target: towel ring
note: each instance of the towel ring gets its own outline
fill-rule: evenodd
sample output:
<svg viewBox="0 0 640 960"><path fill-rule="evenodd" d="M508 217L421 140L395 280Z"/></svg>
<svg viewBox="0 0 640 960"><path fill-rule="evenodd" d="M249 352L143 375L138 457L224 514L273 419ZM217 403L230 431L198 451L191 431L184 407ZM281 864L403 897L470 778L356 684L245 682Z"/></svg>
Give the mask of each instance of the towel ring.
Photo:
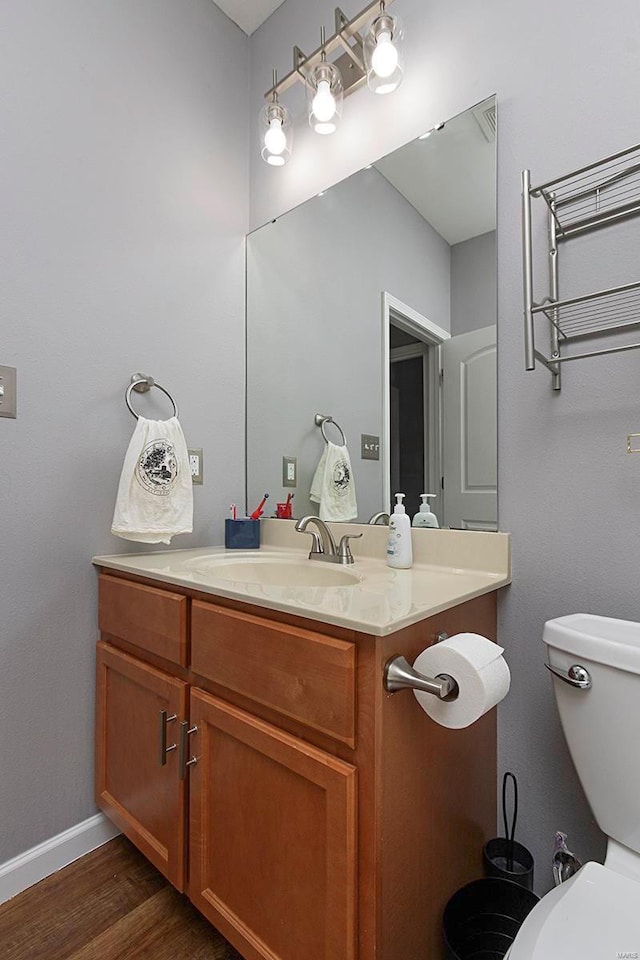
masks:
<svg viewBox="0 0 640 960"><path fill-rule="evenodd" d="M178 417L178 411L177 405L170 393L150 376L138 373L134 373L131 378L131 382L125 394L125 401L128 408L132 415L138 420L139 416L134 410L131 403L131 394L133 390L139 393L146 393L154 386L167 396L173 407L173 417Z"/></svg>
<svg viewBox="0 0 640 960"><path fill-rule="evenodd" d="M346 437L342 429L331 416L327 416L320 414L315 414L314 421L316 426L320 427L323 437L326 443L330 443L326 434L325 427L326 423L332 423L339 432L342 438L341 446L346 446Z"/></svg>

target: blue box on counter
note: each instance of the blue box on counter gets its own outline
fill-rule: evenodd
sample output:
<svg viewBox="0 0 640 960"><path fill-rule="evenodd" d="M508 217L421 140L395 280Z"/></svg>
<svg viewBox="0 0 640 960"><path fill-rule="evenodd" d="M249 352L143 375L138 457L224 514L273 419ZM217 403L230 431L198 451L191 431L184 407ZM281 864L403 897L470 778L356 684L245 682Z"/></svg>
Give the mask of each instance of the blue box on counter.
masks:
<svg viewBox="0 0 640 960"><path fill-rule="evenodd" d="M260 547L260 520L244 519L234 519L227 518L225 521L225 547L228 549L256 549Z"/></svg>

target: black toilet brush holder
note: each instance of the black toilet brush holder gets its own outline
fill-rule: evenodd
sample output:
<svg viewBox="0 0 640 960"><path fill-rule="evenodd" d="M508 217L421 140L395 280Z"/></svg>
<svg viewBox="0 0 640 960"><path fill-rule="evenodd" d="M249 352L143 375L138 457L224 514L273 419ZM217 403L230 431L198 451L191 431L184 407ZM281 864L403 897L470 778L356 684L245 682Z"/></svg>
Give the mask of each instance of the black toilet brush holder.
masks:
<svg viewBox="0 0 640 960"><path fill-rule="evenodd" d="M526 847L515 841L509 841L503 838L495 838L486 843L483 850L483 859L486 876L510 880L529 890L533 890L534 858Z"/></svg>
<svg viewBox="0 0 640 960"><path fill-rule="evenodd" d="M526 847L514 840L515 828L517 819L518 801L517 781L513 773L507 772L503 776L502 795L503 819L505 830L505 837L495 838L486 843L483 850L483 859L486 876L510 880L529 890L533 890L534 868L534 860L532 855ZM506 803L507 782L510 778L513 784L514 796L513 813L510 830L507 822Z"/></svg>

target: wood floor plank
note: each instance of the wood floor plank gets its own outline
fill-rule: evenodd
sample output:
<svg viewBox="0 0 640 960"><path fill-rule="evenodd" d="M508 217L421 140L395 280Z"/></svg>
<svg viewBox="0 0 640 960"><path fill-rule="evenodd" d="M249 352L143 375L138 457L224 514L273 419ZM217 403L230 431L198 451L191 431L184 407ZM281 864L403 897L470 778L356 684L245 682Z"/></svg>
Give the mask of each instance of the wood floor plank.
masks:
<svg viewBox="0 0 640 960"><path fill-rule="evenodd" d="M154 895L82 949L71 956L69 960L164 960L240 960L239 956L214 928L204 920L182 895L168 886Z"/></svg>
<svg viewBox="0 0 640 960"><path fill-rule="evenodd" d="M65 960L82 944L113 924L165 885L164 878L121 836L42 881L0 907L0 939L3 960Z"/></svg>
<svg viewBox="0 0 640 960"><path fill-rule="evenodd" d="M125 838L118 837L0 906L0 957L4 960L243 960L231 947Z"/></svg>

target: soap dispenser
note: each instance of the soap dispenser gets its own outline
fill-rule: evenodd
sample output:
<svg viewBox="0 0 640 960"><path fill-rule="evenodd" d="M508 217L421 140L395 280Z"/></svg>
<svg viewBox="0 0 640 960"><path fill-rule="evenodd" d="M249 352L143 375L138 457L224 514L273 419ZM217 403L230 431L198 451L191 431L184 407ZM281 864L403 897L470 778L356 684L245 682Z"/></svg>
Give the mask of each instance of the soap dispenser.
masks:
<svg viewBox="0 0 640 960"><path fill-rule="evenodd" d="M414 515L412 527L421 527L438 528L439 524L436 515L430 510L429 499L436 497L436 495L423 493L421 497L422 502L419 511Z"/></svg>
<svg viewBox="0 0 640 960"><path fill-rule="evenodd" d="M403 569L411 568L413 559L412 552L411 524L402 502L405 494L399 493L395 495L397 503L390 518L387 551L387 564L391 567Z"/></svg>

